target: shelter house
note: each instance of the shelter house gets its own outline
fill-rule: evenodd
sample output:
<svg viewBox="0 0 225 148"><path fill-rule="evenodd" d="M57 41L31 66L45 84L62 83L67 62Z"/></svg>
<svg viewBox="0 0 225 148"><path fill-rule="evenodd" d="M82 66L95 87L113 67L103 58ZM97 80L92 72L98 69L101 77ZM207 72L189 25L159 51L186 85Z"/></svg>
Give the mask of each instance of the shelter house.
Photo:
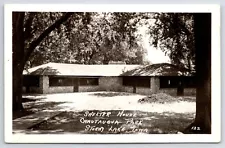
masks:
<svg viewBox="0 0 225 148"><path fill-rule="evenodd" d="M190 74L188 70L179 68L171 64L166 63L147 65L128 65L124 64L120 65L116 64L108 65L89 65L75 64L53 63L49 63L38 66L29 69L23 73L24 77L24 81L23 88L24 93L39 93L43 94L54 93L63 93L82 92L105 91L128 92L142 94L146 95L163 92L173 95L195 95L196 91L195 87L195 77Z"/></svg>

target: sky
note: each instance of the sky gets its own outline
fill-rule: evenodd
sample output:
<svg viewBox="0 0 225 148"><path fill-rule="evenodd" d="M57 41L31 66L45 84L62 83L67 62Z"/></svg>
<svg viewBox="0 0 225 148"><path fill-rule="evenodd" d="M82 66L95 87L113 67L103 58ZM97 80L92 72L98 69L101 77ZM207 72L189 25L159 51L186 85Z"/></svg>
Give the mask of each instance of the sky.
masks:
<svg viewBox="0 0 225 148"><path fill-rule="evenodd" d="M148 35L145 33L147 29L147 27L145 26L141 27L139 29L140 34L142 34L143 38L142 42L142 46L147 50L146 60L150 61L152 64L161 63L170 63L170 58L167 56L165 54L162 50L156 48L150 45L149 40L149 35Z"/></svg>
<svg viewBox="0 0 225 148"><path fill-rule="evenodd" d="M150 46L150 44L148 42L148 38L146 38L148 37L144 38L144 42L143 45L146 50L147 48L147 54L146 59L150 61L152 64L161 63L170 63L170 59L168 56L167 57L163 51L162 53L162 50L154 48L156 47Z"/></svg>

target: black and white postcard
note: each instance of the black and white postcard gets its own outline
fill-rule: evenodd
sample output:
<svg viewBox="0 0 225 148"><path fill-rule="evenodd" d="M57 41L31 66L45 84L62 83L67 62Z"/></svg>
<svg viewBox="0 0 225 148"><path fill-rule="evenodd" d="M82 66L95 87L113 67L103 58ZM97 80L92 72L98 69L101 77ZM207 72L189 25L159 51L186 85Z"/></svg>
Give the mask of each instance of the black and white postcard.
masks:
<svg viewBox="0 0 225 148"><path fill-rule="evenodd" d="M30 4L7 4L5 8L5 44L4 53L5 75L4 79L5 97L5 141L11 143L136 143L195 142L219 142L221 133L220 59L220 10L218 5L130 5L126 4L120 5L114 4L110 5L90 4L82 5Z"/></svg>

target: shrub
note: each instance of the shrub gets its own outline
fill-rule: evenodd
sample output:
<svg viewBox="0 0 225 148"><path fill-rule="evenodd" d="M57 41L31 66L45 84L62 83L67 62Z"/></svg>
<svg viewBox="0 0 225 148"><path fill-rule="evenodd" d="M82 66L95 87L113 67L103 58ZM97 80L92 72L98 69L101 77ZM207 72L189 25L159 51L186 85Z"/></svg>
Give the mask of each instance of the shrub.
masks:
<svg viewBox="0 0 225 148"><path fill-rule="evenodd" d="M137 101L140 103L160 103L162 104L172 102L177 101L180 99L171 96L165 93L159 93L157 94L153 94L146 97L142 98Z"/></svg>

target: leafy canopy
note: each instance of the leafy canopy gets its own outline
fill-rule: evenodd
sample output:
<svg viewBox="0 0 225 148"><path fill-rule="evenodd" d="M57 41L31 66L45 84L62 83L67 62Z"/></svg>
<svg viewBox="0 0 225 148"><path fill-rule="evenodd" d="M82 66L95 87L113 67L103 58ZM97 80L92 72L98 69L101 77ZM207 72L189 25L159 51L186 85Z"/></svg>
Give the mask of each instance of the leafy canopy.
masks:
<svg viewBox="0 0 225 148"><path fill-rule="evenodd" d="M142 15L135 13L103 13L86 12L82 13L74 13L65 23L60 25L60 27L52 31L36 48L29 59L26 66L30 67L50 62L74 63L87 64L107 64L111 61L123 61L129 64L143 64L146 51L140 44L141 37L137 32L138 27L142 25L140 22ZM50 12L40 13L30 13L29 11L26 15L25 23L32 20L30 29L33 30L26 42L28 46L43 30L64 14L62 13L55 13Z"/></svg>

